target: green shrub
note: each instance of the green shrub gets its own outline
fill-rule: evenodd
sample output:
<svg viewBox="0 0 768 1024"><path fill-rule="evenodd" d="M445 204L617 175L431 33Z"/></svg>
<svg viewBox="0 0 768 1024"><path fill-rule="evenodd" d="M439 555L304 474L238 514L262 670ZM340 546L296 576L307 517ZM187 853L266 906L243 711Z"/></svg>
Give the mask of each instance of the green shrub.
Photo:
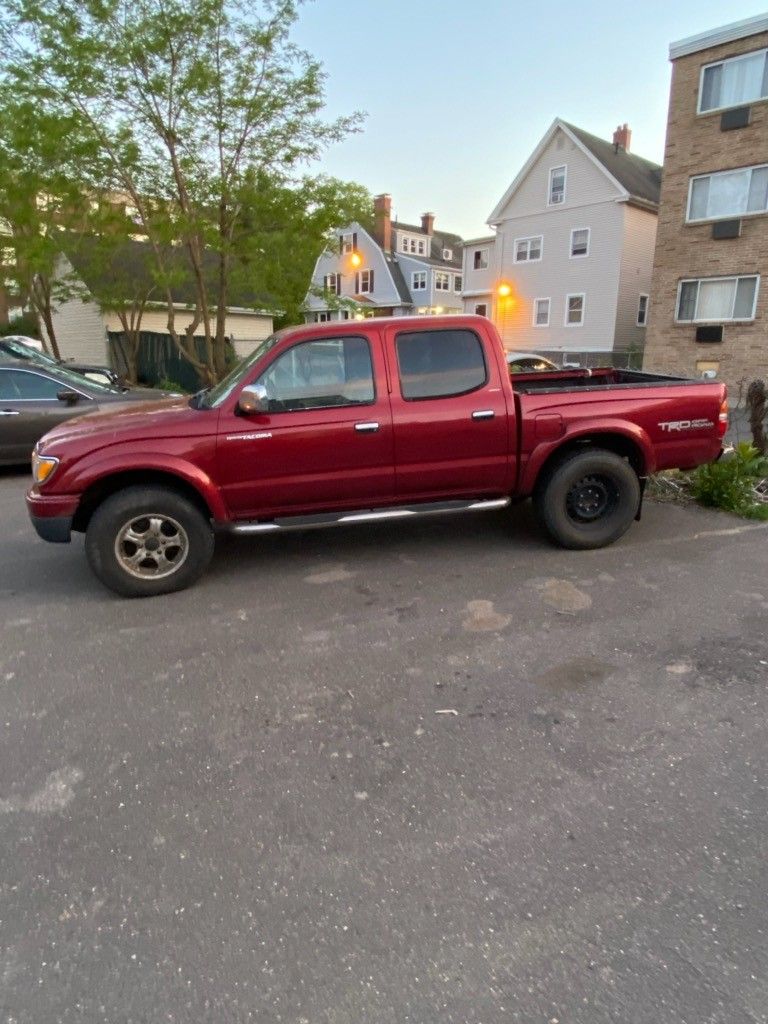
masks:
<svg viewBox="0 0 768 1024"><path fill-rule="evenodd" d="M698 468L692 476L691 493L703 505L714 507L752 518L768 519L768 506L757 501L754 492L754 486L758 479L768 475L768 462L750 442L740 442L731 455Z"/></svg>
<svg viewBox="0 0 768 1024"><path fill-rule="evenodd" d="M185 394L189 393L189 389L180 384L176 381L166 378L156 381L152 386L157 389Z"/></svg>

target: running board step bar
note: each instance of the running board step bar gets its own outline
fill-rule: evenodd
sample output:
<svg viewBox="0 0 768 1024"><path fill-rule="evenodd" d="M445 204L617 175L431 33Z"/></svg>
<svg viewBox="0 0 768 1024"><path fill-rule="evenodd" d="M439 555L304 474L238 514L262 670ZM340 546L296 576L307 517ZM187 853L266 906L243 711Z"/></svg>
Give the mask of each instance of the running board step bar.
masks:
<svg viewBox="0 0 768 1024"><path fill-rule="evenodd" d="M265 522L247 522L235 524L227 528L230 532L237 534L259 534L312 529L371 522L378 522L430 515L442 515L454 513L491 511L509 506L512 501L509 497L495 499L466 501L448 501L391 508L373 509L313 515L283 517Z"/></svg>

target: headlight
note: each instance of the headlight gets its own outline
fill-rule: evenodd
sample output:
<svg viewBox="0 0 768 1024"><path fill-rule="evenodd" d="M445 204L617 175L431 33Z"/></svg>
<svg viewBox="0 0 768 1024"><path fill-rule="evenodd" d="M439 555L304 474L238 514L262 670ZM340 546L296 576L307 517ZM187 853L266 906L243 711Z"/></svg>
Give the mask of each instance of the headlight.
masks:
<svg viewBox="0 0 768 1024"><path fill-rule="evenodd" d="M32 457L32 475L35 484L41 485L51 477L59 464L59 459L54 457L41 455L35 450Z"/></svg>

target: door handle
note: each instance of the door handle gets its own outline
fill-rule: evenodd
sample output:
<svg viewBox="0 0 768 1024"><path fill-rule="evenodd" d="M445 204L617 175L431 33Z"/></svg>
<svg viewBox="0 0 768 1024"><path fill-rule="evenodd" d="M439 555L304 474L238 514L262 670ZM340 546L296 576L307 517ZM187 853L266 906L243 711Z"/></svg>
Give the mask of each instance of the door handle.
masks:
<svg viewBox="0 0 768 1024"><path fill-rule="evenodd" d="M18 410L0 410L0 416L17 416L20 414Z"/></svg>
<svg viewBox="0 0 768 1024"><path fill-rule="evenodd" d="M380 426L378 422L372 421L370 422L363 422L355 424L355 430L360 433L370 433L377 432Z"/></svg>
<svg viewBox="0 0 768 1024"><path fill-rule="evenodd" d="M475 420L480 420L491 419L495 417L495 413L494 410L488 409L478 410L472 412L472 418Z"/></svg>

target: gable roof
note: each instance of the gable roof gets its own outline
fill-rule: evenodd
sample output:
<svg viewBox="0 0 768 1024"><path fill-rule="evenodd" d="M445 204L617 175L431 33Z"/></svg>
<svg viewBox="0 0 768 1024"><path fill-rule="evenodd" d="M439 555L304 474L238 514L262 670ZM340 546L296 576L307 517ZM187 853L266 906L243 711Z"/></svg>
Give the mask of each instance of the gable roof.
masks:
<svg viewBox="0 0 768 1024"><path fill-rule="evenodd" d="M412 297L401 268L396 258L390 253L384 253L385 262L402 303L405 305L413 305Z"/></svg>
<svg viewBox="0 0 768 1024"><path fill-rule="evenodd" d="M659 203L662 167L654 163L620 148L616 150L612 143L601 139L563 121L556 117L543 137L488 218L488 224L495 225L505 207L558 130L563 131L576 145L606 176L624 195L625 200L655 211Z"/></svg>
<svg viewBox="0 0 768 1024"><path fill-rule="evenodd" d="M115 248L110 247L105 255L97 237L85 236L70 236L64 241L63 250L76 275L96 300L128 301L145 298L151 301L165 301L163 289L155 283L150 243L131 238ZM195 306L196 292L184 253L172 247L167 253L169 270L177 276L171 287L173 301L177 304ZM269 297L255 292L239 273L234 275L229 293L228 308L261 310L274 304ZM203 253L203 272L210 286L214 282L217 268L217 255L210 250Z"/></svg>
<svg viewBox="0 0 768 1024"><path fill-rule="evenodd" d="M624 188L632 198L648 202L658 206L660 198L661 178L662 169L660 165L620 148L616 148L613 143L599 138L575 126L568 124L566 126L573 134L592 154L599 162Z"/></svg>

